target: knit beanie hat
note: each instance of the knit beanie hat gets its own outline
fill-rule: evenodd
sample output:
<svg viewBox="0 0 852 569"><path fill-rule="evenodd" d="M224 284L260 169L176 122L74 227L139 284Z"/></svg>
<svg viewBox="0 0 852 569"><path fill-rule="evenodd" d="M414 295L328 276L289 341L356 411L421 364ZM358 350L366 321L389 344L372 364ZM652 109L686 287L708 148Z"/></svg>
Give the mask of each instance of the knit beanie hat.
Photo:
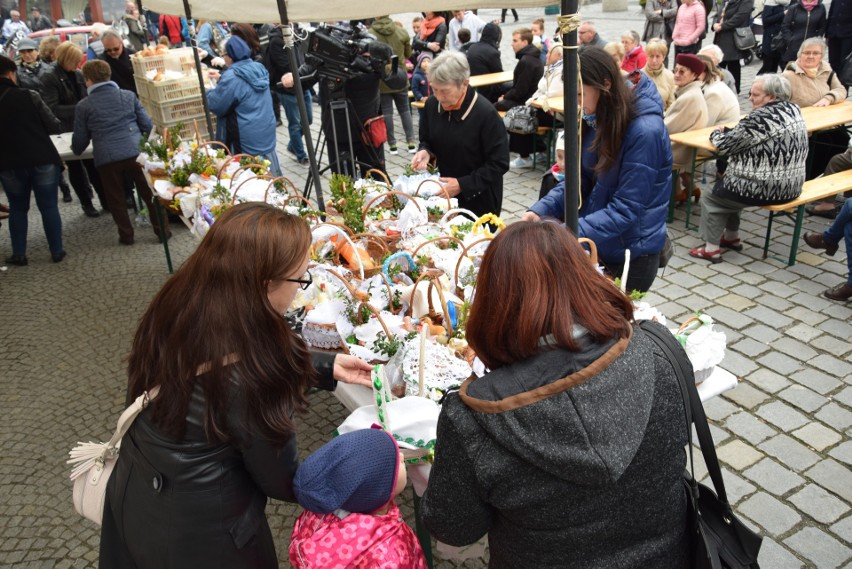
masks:
<svg viewBox="0 0 852 569"><path fill-rule="evenodd" d="M417 66L421 66L420 65L424 59L432 60L433 56L431 52L424 52L417 56Z"/></svg>
<svg viewBox="0 0 852 569"><path fill-rule="evenodd" d="M338 436L309 456L298 469L294 478L294 491L298 503L307 510L319 514L326 514L342 509L348 512L368 514L377 510L390 500L396 483L399 460L398 445L391 435L381 429L363 429Z"/></svg>
<svg viewBox="0 0 852 569"><path fill-rule="evenodd" d="M692 71L698 76L706 70L703 62L697 55L682 53L677 55L675 63L686 67Z"/></svg>
<svg viewBox="0 0 852 569"><path fill-rule="evenodd" d="M248 45L242 38L235 36L231 36L226 45L226 53L234 62L251 58L251 51Z"/></svg>
<svg viewBox="0 0 852 569"><path fill-rule="evenodd" d="M564 131L563 131L559 133L559 134L556 141L556 151L560 150L564 151L565 149Z"/></svg>

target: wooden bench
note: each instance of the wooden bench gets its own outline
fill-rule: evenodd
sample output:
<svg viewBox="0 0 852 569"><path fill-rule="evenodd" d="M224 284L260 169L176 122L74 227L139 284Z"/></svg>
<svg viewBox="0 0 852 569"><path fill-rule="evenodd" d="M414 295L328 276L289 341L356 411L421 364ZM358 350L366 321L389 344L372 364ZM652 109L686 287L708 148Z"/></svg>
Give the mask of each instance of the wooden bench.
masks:
<svg viewBox="0 0 852 569"><path fill-rule="evenodd" d="M852 169L842 172L806 181L803 186L800 196L794 200L786 203L761 207L769 211L769 217L767 225L763 254L763 258L767 258L773 220L781 214L792 218L795 213L795 223L788 262L788 266L795 265L796 257L806 205L812 202L833 197L840 193L852 190Z"/></svg>

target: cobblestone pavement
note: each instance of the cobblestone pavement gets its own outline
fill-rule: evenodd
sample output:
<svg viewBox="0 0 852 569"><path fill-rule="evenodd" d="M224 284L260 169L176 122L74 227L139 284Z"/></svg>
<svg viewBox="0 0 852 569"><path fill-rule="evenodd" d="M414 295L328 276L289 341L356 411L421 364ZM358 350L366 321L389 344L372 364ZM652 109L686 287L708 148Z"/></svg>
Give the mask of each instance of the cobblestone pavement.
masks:
<svg viewBox="0 0 852 569"><path fill-rule="evenodd" d="M709 312L726 331L729 349L723 366L741 379L739 387L705 404L729 491L738 513L765 536L760 563L768 569L852 567L852 475L852 386L852 305L826 301L819 292L845 279L844 253L829 259L801 248L797 265L788 269L783 261L790 242L790 226L778 226L769 259L760 258L765 214L746 210L742 226L745 250L726 253L723 264L710 265L690 259L686 251L700 242L695 233L685 231L682 210L670 228L676 242L676 254L648 297L672 322L681 322L697 309ZM167 276L162 249L149 229L139 229L134 247L119 246L111 218L86 219L76 203L61 205L67 259L58 265L50 262L37 214L31 215L29 267L0 270L0 293L5 307L0 326L0 566L12 568L93 567L97 563L99 532L72 512L66 462L67 450L78 441L109 436L122 406L126 381L123 364L137 319ZM314 394L310 412L300 421L300 443L305 455L323 443L347 414L331 394ZM535 199L542 170L507 173L504 217L513 221ZM583 7L583 18L594 18L603 37L615 40L626 27L641 30L642 18L634 1L628 12L601 14L599 3ZM288 538L296 510L292 505L275 502L267 508L282 562L286 566ZM175 226L171 252L178 266L193 250L197 241L182 226ZM286 128L278 129L283 169L301 185L306 171L285 154ZM399 174L408 156L389 156L390 174ZM483 560L471 560L462 565L442 560L437 567L485 567ZM8 231L0 229L0 255L10 254ZM520 24L529 24L542 10L522 9ZM827 220L808 218L805 230L823 230ZM507 32L502 42L507 69L513 62ZM401 508L412 523L411 498L407 490ZM757 68L754 63L742 72L747 87ZM499 16L498 10L480 11L488 19ZM408 25L411 14L399 16Z"/></svg>

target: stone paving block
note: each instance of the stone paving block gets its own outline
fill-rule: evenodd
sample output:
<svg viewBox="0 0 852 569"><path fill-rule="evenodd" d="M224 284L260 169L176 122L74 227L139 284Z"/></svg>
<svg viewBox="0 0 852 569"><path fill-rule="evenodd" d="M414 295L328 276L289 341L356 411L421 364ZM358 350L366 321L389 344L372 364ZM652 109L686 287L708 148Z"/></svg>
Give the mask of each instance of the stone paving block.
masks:
<svg viewBox="0 0 852 569"><path fill-rule="evenodd" d="M812 422L793 432L792 435L802 441L810 447L818 451L821 451L838 443L842 438L840 434L818 422Z"/></svg>
<svg viewBox="0 0 852 569"><path fill-rule="evenodd" d="M666 280L671 283L682 287L686 289L690 289L698 285L702 284L703 281L692 275L683 271L672 272L672 273L666 277Z"/></svg>
<svg viewBox="0 0 852 569"><path fill-rule="evenodd" d="M833 307L836 303L819 295L810 294L806 292L800 292L787 299L796 304L802 305L817 311L824 311Z"/></svg>
<svg viewBox="0 0 852 569"><path fill-rule="evenodd" d="M755 321L777 329L782 329L792 324L793 320L783 314L762 306L757 306L746 311L745 314L750 317Z"/></svg>
<svg viewBox="0 0 852 569"><path fill-rule="evenodd" d="M747 381L761 389L770 393L775 393L792 384L785 377L777 373L764 368L760 368L747 376Z"/></svg>
<svg viewBox="0 0 852 569"><path fill-rule="evenodd" d="M785 335L789 337L805 343L811 343L814 339L825 335L823 332L809 325L802 323L798 323L785 330Z"/></svg>
<svg viewBox="0 0 852 569"><path fill-rule="evenodd" d="M759 300L762 305L767 296L759 287L749 284L741 284L728 291L745 298Z"/></svg>
<svg viewBox="0 0 852 569"><path fill-rule="evenodd" d="M837 357L840 357L848 353L852 350L852 345L829 334L819 331L822 334L811 341L811 345L816 349L827 352Z"/></svg>
<svg viewBox="0 0 852 569"><path fill-rule="evenodd" d="M823 396L800 385L794 385L777 394L777 396L806 412L812 413L827 403L828 399Z"/></svg>
<svg viewBox="0 0 852 569"><path fill-rule="evenodd" d="M821 321L817 327L839 338L852 338L852 326L847 322L832 318Z"/></svg>
<svg viewBox="0 0 852 569"><path fill-rule="evenodd" d="M839 538L847 542L852 542L852 515L850 515L837 522L830 527L831 531Z"/></svg>
<svg viewBox="0 0 852 569"><path fill-rule="evenodd" d="M770 538L766 536L762 542L759 554L758 561L761 567L780 569L801 569L803 565L802 561L797 558L788 550Z"/></svg>
<svg viewBox="0 0 852 569"><path fill-rule="evenodd" d="M809 484L788 498L791 502L802 511L813 518L817 521L824 524L831 524L847 513L850 509L848 505L844 502L817 485L813 484Z"/></svg>
<svg viewBox="0 0 852 569"><path fill-rule="evenodd" d="M804 483L805 480L790 470L785 466L769 458L765 458L742 473L744 476L766 490L777 496L781 496Z"/></svg>
<svg viewBox="0 0 852 569"><path fill-rule="evenodd" d="M722 466L721 470L723 479L730 503L735 508L744 499L758 489L755 486L737 474ZM709 481L709 477L705 483L712 486Z"/></svg>
<svg viewBox="0 0 852 569"><path fill-rule="evenodd" d="M718 273L714 270L710 269L708 265L691 263L683 268L683 270L703 281L712 278Z"/></svg>
<svg viewBox="0 0 852 569"><path fill-rule="evenodd" d="M758 445L759 449L774 457L780 462L786 466L800 472L810 467L820 460L820 456L815 453L786 434L780 434Z"/></svg>
<svg viewBox="0 0 852 569"><path fill-rule="evenodd" d="M712 280L713 284L725 290L729 290L734 287L742 283L742 281L738 278L727 275L716 274Z"/></svg>
<svg viewBox="0 0 852 569"><path fill-rule="evenodd" d="M833 399L847 406L848 407L852 407L852 386L845 387L841 392L834 395Z"/></svg>
<svg viewBox="0 0 852 569"><path fill-rule="evenodd" d="M757 363L783 375L789 375L799 370L803 367L801 362L785 354L773 351L758 358Z"/></svg>
<svg viewBox="0 0 852 569"><path fill-rule="evenodd" d="M795 338L786 335L771 343L772 348L778 351L789 355L799 360L808 361L818 356L817 352L806 343Z"/></svg>
<svg viewBox="0 0 852 569"><path fill-rule="evenodd" d="M718 305L727 307L736 310L741 311L756 305L753 300L737 294L726 294L715 299L715 301Z"/></svg>
<svg viewBox="0 0 852 569"><path fill-rule="evenodd" d="M753 272L749 271L736 276L743 282L749 284L756 285L760 284L766 280L763 276Z"/></svg>
<svg viewBox="0 0 852 569"><path fill-rule="evenodd" d="M804 425L809 422L808 418L803 415L791 407L779 401L774 401L763 406L757 411L757 415L776 426L783 431L791 431Z"/></svg>
<svg viewBox="0 0 852 569"><path fill-rule="evenodd" d="M824 270L821 268L816 268L811 266L805 265L797 264L786 269L790 272L800 275L809 279L812 279L819 275Z"/></svg>
<svg viewBox="0 0 852 569"><path fill-rule="evenodd" d="M674 284L669 284L665 286L656 289L656 293L661 296L670 300L676 300L681 301L690 296L690 292L682 287Z"/></svg>
<svg viewBox="0 0 852 569"><path fill-rule="evenodd" d="M745 382L741 382L732 390L725 392L722 396L747 409L754 409L768 398L769 396Z"/></svg>
<svg viewBox="0 0 852 569"><path fill-rule="evenodd" d="M830 456L847 465L852 465L852 441L846 441L834 448L829 452ZM849 480L850 484L852 484L852 479Z"/></svg>
<svg viewBox="0 0 852 569"><path fill-rule="evenodd" d="M809 362L812 366L825 372L836 376L839 378L848 378L852 372L852 367L849 363L826 354L821 354Z"/></svg>
<svg viewBox="0 0 852 569"><path fill-rule="evenodd" d="M727 418L724 426L735 435L744 439L753 444L757 444L777 433L774 429L747 412L739 412Z"/></svg>
<svg viewBox="0 0 852 569"><path fill-rule="evenodd" d="M754 322L753 318L749 317L744 314L726 307L719 306L715 306L707 311L712 318L721 325L734 329L740 330L748 326Z"/></svg>
<svg viewBox="0 0 852 569"><path fill-rule="evenodd" d="M807 251L799 251L796 258L797 263L803 263L807 264L811 266L819 266L825 264L826 259L822 257Z"/></svg>
<svg viewBox="0 0 852 569"><path fill-rule="evenodd" d="M820 529L812 527L806 527L784 540L783 543L814 563L819 569L829 569L839 567L852 555L852 551L841 543Z"/></svg>
<svg viewBox="0 0 852 569"><path fill-rule="evenodd" d="M765 295L760 298L760 304L766 307L779 312L783 312L794 306L792 303L785 299L770 295Z"/></svg>
<svg viewBox="0 0 852 569"><path fill-rule="evenodd" d="M727 401L721 397L714 397L703 403L706 417L712 421L719 422L738 410L736 406Z"/></svg>
<svg viewBox="0 0 852 569"><path fill-rule="evenodd" d="M836 494L848 502L852 502L852 484L848 484L852 477L852 473L848 467L837 462L829 458L825 458L809 470L805 472L805 475L824 488Z"/></svg>
<svg viewBox="0 0 852 569"><path fill-rule="evenodd" d="M725 369L739 378L747 377L759 367L751 358L745 357L734 351L727 351L724 359L721 365Z"/></svg>
<svg viewBox="0 0 852 569"><path fill-rule="evenodd" d="M786 298L796 293L796 291L787 284L771 280L760 284L758 286L761 290L780 298Z"/></svg>
<svg viewBox="0 0 852 569"><path fill-rule="evenodd" d="M785 312L785 315L797 321L800 321L812 326L818 326L819 324L830 320L827 315L820 312L816 312L805 307L801 306L795 306Z"/></svg>
<svg viewBox="0 0 852 569"><path fill-rule="evenodd" d="M674 301L669 301L656 305L659 311L665 315L669 321L671 326L673 326L678 322L687 318L694 313L692 310Z"/></svg>
<svg viewBox="0 0 852 569"><path fill-rule="evenodd" d="M796 511L765 492L759 491L737 506L737 511L759 524L772 536L778 536L784 534L800 522L802 518Z"/></svg>
<svg viewBox="0 0 852 569"><path fill-rule="evenodd" d="M728 345L733 349L749 357L755 357L765 352L770 349L766 343L760 342L748 337L747 337L733 345L728 341Z"/></svg>
<svg viewBox="0 0 852 569"><path fill-rule="evenodd" d="M845 430L852 425L852 412L845 409L836 403L830 402L817 412L815 417L830 426L839 430Z"/></svg>
<svg viewBox="0 0 852 569"><path fill-rule="evenodd" d="M743 330L743 334L758 341L769 344L779 338L783 334L778 330L761 323L756 323L756 324Z"/></svg>
<svg viewBox="0 0 852 569"><path fill-rule="evenodd" d="M740 440L734 440L720 447L717 447L717 455L719 459L739 471L740 471L762 459L765 455Z"/></svg>
<svg viewBox="0 0 852 569"><path fill-rule="evenodd" d="M790 379L823 395L830 393L842 385L842 382L836 378L814 368L808 366L790 375Z"/></svg>

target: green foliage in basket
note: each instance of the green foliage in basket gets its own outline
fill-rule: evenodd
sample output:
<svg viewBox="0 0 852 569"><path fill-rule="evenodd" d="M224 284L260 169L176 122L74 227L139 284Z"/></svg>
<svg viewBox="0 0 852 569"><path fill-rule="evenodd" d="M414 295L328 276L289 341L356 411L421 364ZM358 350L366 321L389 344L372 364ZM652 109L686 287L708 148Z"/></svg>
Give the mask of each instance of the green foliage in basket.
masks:
<svg viewBox="0 0 852 569"><path fill-rule="evenodd" d="M472 231L474 226L474 222L472 221L451 226L452 237L453 236L461 240Z"/></svg>
<svg viewBox="0 0 852 569"><path fill-rule="evenodd" d="M402 346L404 342L414 338L419 334L415 331L408 333L404 338L394 337L389 338L382 332L378 333L373 345L377 353L383 354L392 357L397 353Z"/></svg>
<svg viewBox="0 0 852 569"><path fill-rule="evenodd" d="M637 290L632 290L627 293L628 298L633 302L637 302L643 300L647 294L646 292L641 292ZM613 283L617 288L621 289L621 279L618 277L614 279Z"/></svg>
<svg viewBox="0 0 852 569"><path fill-rule="evenodd" d="M460 307L457 307L457 323L453 335L454 338L463 339L465 338L465 333L466 325L469 315L471 304L469 301L464 301Z"/></svg>
<svg viewBox="0 0 852 569"><path fill-rule="evenodd" d="M140 151L145 153L152 157L156 157L160 161L164 163L168 162L169 158L169 148L173 149L178 148L181 143L180 133L183 127L183 123L177 123L169 132L169 140L164 139L164 137L159 135L154 137L143 136L140 140L139 147Z"/></svg>
<svg viewBox="0 0 852 569"><path fill-rule="evenodd" d="M232 197L230 191L220 183L216 183L214 186L210 197L214 200L220 203L227 203L231 201Z"/></svg>
<svg viewBox="0 0 852 569"><path fill-rule="evenodd" d="M332 176L329 186L332 197L333 207L342 215L344 224L348 227L355 233L362 233L365 231L362 216L365 195L363 190L355 187L350 177L343 174L334 173Z"/></svg>

